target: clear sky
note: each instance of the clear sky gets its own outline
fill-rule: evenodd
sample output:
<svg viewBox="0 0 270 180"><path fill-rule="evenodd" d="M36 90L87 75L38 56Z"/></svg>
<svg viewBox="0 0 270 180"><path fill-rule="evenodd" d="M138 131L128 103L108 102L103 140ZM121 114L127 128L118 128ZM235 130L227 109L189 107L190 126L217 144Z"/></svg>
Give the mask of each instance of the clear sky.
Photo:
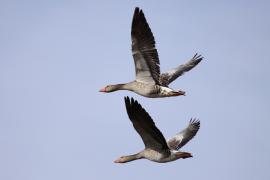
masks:
<svg viewBox="0 0 270 180"><path fill-rule="evenodd" d="M38 1L0 0L0 7L0 180L54 180L125 179L134 180L152 178L157 180L166 179L248 180L270 180L270 150L270 110L270 73L269 69L270 63L270 2L257 0L243 1L140 1L94 1L86 0L62 1L58 0ZM157 43L161 64L161 70L166 70L188 61L197 51L206 58L194 69L175 81L171 86L175 89L181 89L187 91L187 96L161 99L152 99L141 97L131 92L123 91L107 94L98 93L99 89L108 84L127 82L133 80L135 75L131 49L130 27L135 6L142 8L153 32ZM146 160L140 160L125 164L114 164L113 161L120 156L135 153L143 149L143 143L129 121L124 105L124 96L131 96L138 100L151 115L167 139L185 127L192 116L201 119L201 128L196 137L182 149L192 153L194 157L165 164L154 163Z"/></svg>

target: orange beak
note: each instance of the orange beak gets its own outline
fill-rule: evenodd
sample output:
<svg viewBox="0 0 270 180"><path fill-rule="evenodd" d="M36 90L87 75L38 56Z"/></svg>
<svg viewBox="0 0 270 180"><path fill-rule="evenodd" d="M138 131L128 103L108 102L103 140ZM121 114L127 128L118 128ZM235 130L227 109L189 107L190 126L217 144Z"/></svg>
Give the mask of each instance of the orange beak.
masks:
<svg viewBox="0 0 270 180"><path fill-rule="evenodd" d="M98 91L100 92L106 92L106 88L103 88Z"/></svg>
<svg viewBox="0 0 270 180"><path fill-rule="evenodd" d="M118 159L114 160L114 163L120 163L122 162Z"/></svg>

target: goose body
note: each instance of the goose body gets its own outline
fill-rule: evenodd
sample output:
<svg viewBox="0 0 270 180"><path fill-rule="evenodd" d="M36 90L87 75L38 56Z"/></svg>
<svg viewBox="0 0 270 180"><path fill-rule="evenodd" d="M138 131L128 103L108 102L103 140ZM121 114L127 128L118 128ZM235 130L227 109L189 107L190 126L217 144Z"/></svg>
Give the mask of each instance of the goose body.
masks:
<svg viewBox="0 0 270 180"><path fill-rule="evenodd" d="M191 119L188 127L183 130L167 141L165 139L160 130L156 127L154 122L151 117L139 103L132 98L131 97L131 101L128 97L125 97L125 103L128 115L134 127L137 132L141 137L145 145L145 149L135 154L126 156L122 156L114 161L116 163L124 163L140 159L147 159L154 162L163 163L174 161L181 158L183 159L188 158L193 156L188 152L177 151L194 137L198 131L200 127L200 121Z"/></svg>
<svg viewBox="0 0 270 180"><path fill-rule="evenodd" d="M178 96L181 94L183 94L184 96L185 93L181 91L175 91L169 88L164 86L160 86L155 84L149 84L141 82L135 81L134 81L124 84L110 85L99 91L104 92L108 91L112 92L118 90L128 90L136 93L143 96L152 98L163 97L174 96Z"/></svg>
<svg viewBox="0 0 270 180"><path fill-rule="evenodd" d="M185 159L186 158L192 157L192 155L190 153L186 152L180 152L172 150L169 150L169 155L167 155L158 151L150 149L146 149L141 152L143 158L147 159L154 162L161 163L165 163L177 160L181 158Z"/></svg>
<svg viewBox="0 0 270 180"><path fill-rule="evenodd" d="M119 90L127 90L132 91L140 95L151 98L164 97L176 96L185 95L185 92L181 90L174 90L168 87L168 85L180 76L194 67L203 59L200 55L195 54L192 59L188 61L188 62L168 71L161 74L160 71L160 64L157 50L155 46L155 40L153 35L144 15L143 11L136 7L134 13L132 23L131 33L132 43L132 53L135 66L136 78L133 82L123 84L109 85L101 89L100 92L107 92L105 93L113 92Z"/></svg>

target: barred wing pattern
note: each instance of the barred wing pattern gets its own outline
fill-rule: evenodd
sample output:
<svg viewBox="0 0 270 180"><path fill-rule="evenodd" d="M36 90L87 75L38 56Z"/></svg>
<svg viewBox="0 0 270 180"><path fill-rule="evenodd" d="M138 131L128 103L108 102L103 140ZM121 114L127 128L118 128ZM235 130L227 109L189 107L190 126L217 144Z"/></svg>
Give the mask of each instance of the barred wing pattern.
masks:
<svg viewBox="0 0 270 180"><path fill-rule="evenodd" d="M160 77L160 84L163 86L167 86L176 79L180 76L192 69L198 64L200 63L203 58L201 55L199 55L196 53L188 62L177 67L161 74Z"/></svg>
<svg viewBox="0 0 270 180"><path fill-rule="evenodd" d="M200 127L200 121L196 119L191 119L189 123L188 127L183 130L167 141L167 143L170 149L175 150L177 150L181 148L182 147L194 137L198 131Z"/></svg>

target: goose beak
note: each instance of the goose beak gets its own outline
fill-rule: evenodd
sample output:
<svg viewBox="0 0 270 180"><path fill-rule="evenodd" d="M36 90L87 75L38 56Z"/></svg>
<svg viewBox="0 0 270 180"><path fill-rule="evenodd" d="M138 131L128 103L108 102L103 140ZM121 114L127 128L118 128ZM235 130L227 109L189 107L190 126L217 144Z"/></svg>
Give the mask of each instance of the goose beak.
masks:
<svg viewBox="0 0 270 180"><path fill-rule="evenodd" d="M100 92L106 92L106 90L107 89L103 88L98 91Z"/></svg>

